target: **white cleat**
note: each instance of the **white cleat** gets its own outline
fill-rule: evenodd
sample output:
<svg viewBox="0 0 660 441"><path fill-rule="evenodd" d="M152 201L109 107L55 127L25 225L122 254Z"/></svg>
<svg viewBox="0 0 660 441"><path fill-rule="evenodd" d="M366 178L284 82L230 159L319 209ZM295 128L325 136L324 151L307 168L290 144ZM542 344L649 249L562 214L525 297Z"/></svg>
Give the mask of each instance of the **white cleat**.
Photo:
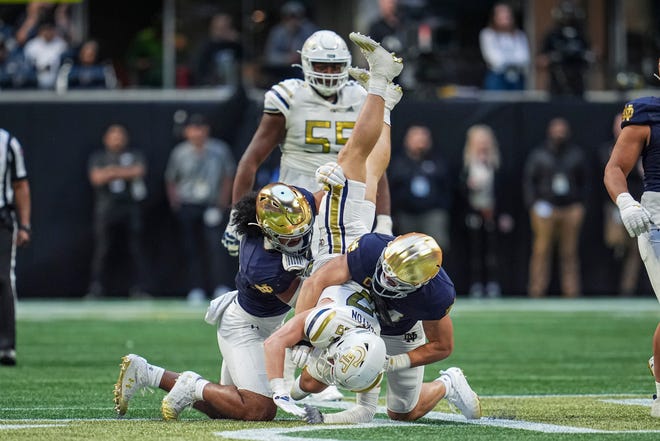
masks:
<svg viewBox="0 0 660 441"><path fill-rule="evenodd" d="M401 99L403 95L403 90L397 83L388 82L385 97L385 107L391 111ZM368 85L370 78L370 72L366 69L355 67L350 67L348 70L349 75L359 83L364 89L368 90Z"/></svg>
<svg viewBox="0 0 660 441"><path fill-rule="evenodd" d="M650 414L651 416L656 418L660 418L660 398L656 398L653 402L651 408Z"/></svg>
<svg viewBox="0 0 660 441"><path fill-rule="evenodd" d="M192 405L194 401L195 385L196 381L202 377L198 374L191 371L185 371L178 377L174 386L167 395L163 398L161 406L161 412L164 420L176 420L181 412L186 408Z"/></svg>
<svg viewBox="0 0 660 441"><path fill-rule="evenodd" d="M441 376L447 376L451 383L451 393L444 396L448 402L458 408L463 415L468 419L479 419L482 415L481 404L478 396L470 387L461 369L456 367L452 367L444 371L440 371Z"/></svg>
<svg viewBox="0 0 660 441"><path fill-rule="evenodd" d="M312 394L311 396L314 400L323 401L341 401L344 397L337 387L333 385L330 385L324 390L318 393Z"/></svg>
<svg viewBox="0 0 660 441"><path fill-rule="evenodd" d="M144 389L148 384L147 362L144 358L134 354L129 354L121 358L120 371L118 379L114 387L114 399L115 409L120 416L124 416L128 408L128 403L137 391Z"/></svg>
<svg viewBox="0 0 660 441"><path fill-rule="evenodd" d="M360 49L367 60L372 74L382 75L386 78L388 82L393 80L397 76L398 76L403 68L403 64L402 59L384 49L380 44L369 37L355 32L351 32L349 37Z"/></svg>

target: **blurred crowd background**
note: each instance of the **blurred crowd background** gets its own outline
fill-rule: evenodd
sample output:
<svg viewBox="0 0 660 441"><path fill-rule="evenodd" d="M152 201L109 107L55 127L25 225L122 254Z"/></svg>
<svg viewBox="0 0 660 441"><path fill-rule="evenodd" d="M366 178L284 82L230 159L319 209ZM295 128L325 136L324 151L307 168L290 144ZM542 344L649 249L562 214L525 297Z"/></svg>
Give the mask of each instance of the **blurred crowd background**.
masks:
<svg viewBox="0 0 660 441"><path fill-rule="evenodd" d="M305 37L318 28L331 28L344 36L353 30L369 33L406 59L406 73L400 80L408 89L426 97L468 94L476 89L508 88L551 91L555 94L581 95L583 91L634 89L646 87L660 47L660 3L650 0L513 0L496 9L493 1L424 0L292 1L227 0L220 2L200 0L146 0L138 2L119 0L111 2L71 1L59 3L3 3L0 7L0 89L133 88L195 88L226 84L268 87L278 79L300 74L290 66L300 60L296 53ZM488 73L499 73L504 81L487 80Z"/></svg>
<svg viewBox="0 0 660 441"><path fill-rule="evenodd" d="M219 249L189 249L187 225L173 197L174 153L181 145L211 142L222 147L220 193L226 193L235 168L260 119L264 91L284 78L302 77L298 50L309 35L319 29L332 29L345 38L352 30L369 34L405 59L405 69L398 79L406 92L392 115L393 156L389 170L395 234L419 229L434 236L444 249L446 266L460 294L478 297L520 296L645 295L652 291L641 267L634 240L629 239L602 185L602 171L617 134L617 117L627 99L656 93L659 83L653 77L660 54L660 2L653 0L521 0L513 1L349 0L321 1L193 0L89 1L1 3L0 8L0 112L4 126L23 142L33 194L33 244L19 255L18 293L23 297L186 296L191 262L203 254L215 265L202 270L207 298L232 287L237 262L220 248L219 237L227 221L228 201L213 209L213 235L205 239ZM113 161L132 170L124 185L91 175ZM113 200L135 202L104 231L108 217L99 216ZM258 172L257 187L277 178L277 151ZM543 160L550 154L564 158L553 166ZM554 167L561 167L561 180L552 179ZM366 66L357 51L352 64ZM631 188L641 191L638 172Z"/></svg>

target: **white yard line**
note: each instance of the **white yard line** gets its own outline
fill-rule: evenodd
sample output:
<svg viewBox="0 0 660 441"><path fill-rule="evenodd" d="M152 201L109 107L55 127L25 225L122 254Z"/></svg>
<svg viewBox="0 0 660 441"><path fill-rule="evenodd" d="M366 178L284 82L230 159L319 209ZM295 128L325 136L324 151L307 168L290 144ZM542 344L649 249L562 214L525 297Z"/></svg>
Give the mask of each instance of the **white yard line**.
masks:
<svg viewBox="0 0 660 441"><path fill-rule="evenodd" d="M36 300L19 300L17 307L17 316L19 320L34 320L39 321L90 318L101 318L107 320L124 320L159 317L190 318L198 317L202 321L207 305L188 305L186 301L169 299L140 301L117 300L101 301L84 301L76 299ZM470 299L459 297L453 310L457 313L466 312L532 312L536 311L568 313L579 312L603 312L660 314L660 306L654 297L645 298L623 299L614 298L546 299L508 298L500 299Z"/></svg>

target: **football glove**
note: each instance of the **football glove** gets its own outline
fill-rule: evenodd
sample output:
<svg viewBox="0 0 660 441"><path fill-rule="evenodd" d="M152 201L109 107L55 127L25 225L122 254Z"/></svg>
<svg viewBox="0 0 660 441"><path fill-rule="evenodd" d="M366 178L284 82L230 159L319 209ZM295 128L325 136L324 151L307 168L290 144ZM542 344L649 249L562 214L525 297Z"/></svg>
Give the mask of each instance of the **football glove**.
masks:
<svg viewBox="0 0 660 441"><path fill-rule="evenodd" d="M317 182L326 188L331 187L344 187L346 179L340 165L335 162L329 162L317 168L315 175Z"/></svg>
<svg viewBox="0 0 660 441"><path fill-rule="evenodd" d="M617 196L616 203L619 209L622 220L625 227L631 237L638 236L643 233L648 232L652 223L650 213L637 201L628 193L622 193Z"/></svg>
<svg viewBox="0 0 660 441"><path fill-rule="evenodd" d="M283 378L278 378L270 380L270 385L273 392L273 400L277 407L288 413L303 419L306 415L305 410L294 403L294 401L285 387Z"/></svg>
<svg viewBox="0 0 660 441"><path fill-rule="evenodd" d="M303 344L299 344L292 347L291 352L291 359L296 367L302 369L306 364L312 347Z"/></svg>
<svg viewBox="0 0 660 441"><path fill-rule="evenodd" d="M406 354L408 353L398 354L399 355L390 356L388 355L383 366L383 370L386 372L391 372L398 371L404 369L410 368L411 364L410 357Z"/></svg>
<svg viewBox="0 0 660 441"><path fill-rule="evenodd" d="M324 420L323 414L315 407L308 404L304 405L305 414L304 419L307 423L312 424L323 424Z"/></svg>
<svg viewBox="0 0 660 441"><path fill-rule="evenodd" d="M230 213L229 221L226 228L221 241L223 245L227 250L229 255L234 256L234 257L238 255L240 246L241 235L236 231L236 227L234 223L234 216L235 212L233 208Z"/></svg>

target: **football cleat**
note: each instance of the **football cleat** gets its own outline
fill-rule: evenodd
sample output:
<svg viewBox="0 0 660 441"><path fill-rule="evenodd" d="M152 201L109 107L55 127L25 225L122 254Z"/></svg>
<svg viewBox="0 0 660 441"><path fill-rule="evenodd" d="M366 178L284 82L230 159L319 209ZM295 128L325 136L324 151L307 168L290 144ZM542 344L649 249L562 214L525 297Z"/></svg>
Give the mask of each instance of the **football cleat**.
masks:
<svg viewBox="0 0 660 441"><path fill-rule="evenodd" d="M447 376L451 384L451 392L445 396L447 402L454 406L468 419L479 419L482 415L481 404L478 396L470 387L461 369L456 367L452 367L444 371L440 371L441 376Z"/></svg>
<svg viewBox="0 0 660 441"><path fill-rule="evenodd" d="M660 418L660 398L656 398L653 402L651 406L650 416L657 418Z"/></svg>
<svg viewBox="0 0 660 441"><path fill-rule="evenodd" d="M388 82L385 97L385 107L391 111L401 99L403 95L403 90L397 83ZM370 77L370 72L365 69L354 67L350 67L349 72L350 76L358 82L364 89L368 90L368 85Z"/></svg>
<svg viewBox="0 0 660 441"><path fill-rule="evenodd" d="M403 67L402 59L384 49L380 44L369 37L356 32L352 32L349 37L360 49L362 53L366 58L369 65L369 69L372 74L381 75L386 78L388 82L392 81L395 77L399 75Z"/></svg>
<svg viewBox="0 0 660 441"><path fill-rule="evenodd" d="M16 365L16 351L13 349L7 349L5 350L0 350L0 365L12 366Z"/></svg>
<svg viewBox="0 0 660 441"><path fill-rule="evenodd" d="M196 381L202 377L198 374L191 371L185 371L178 377L174 386L167 395L163 398L161 406L161 412L164 420L176 420L181 412L186 408L192 405L194 401L195 385Z"/></svg>
<svg viewBox="0 0 660 441"><path fill-rule="evenodd" d="M114 387L114 399L115 409L120 417L126 414L128 407L128 403L137 391L144 389L148 385L147 362L144 358L134 354L129 354L121 358L120 371L118 379Z"/></svg>

